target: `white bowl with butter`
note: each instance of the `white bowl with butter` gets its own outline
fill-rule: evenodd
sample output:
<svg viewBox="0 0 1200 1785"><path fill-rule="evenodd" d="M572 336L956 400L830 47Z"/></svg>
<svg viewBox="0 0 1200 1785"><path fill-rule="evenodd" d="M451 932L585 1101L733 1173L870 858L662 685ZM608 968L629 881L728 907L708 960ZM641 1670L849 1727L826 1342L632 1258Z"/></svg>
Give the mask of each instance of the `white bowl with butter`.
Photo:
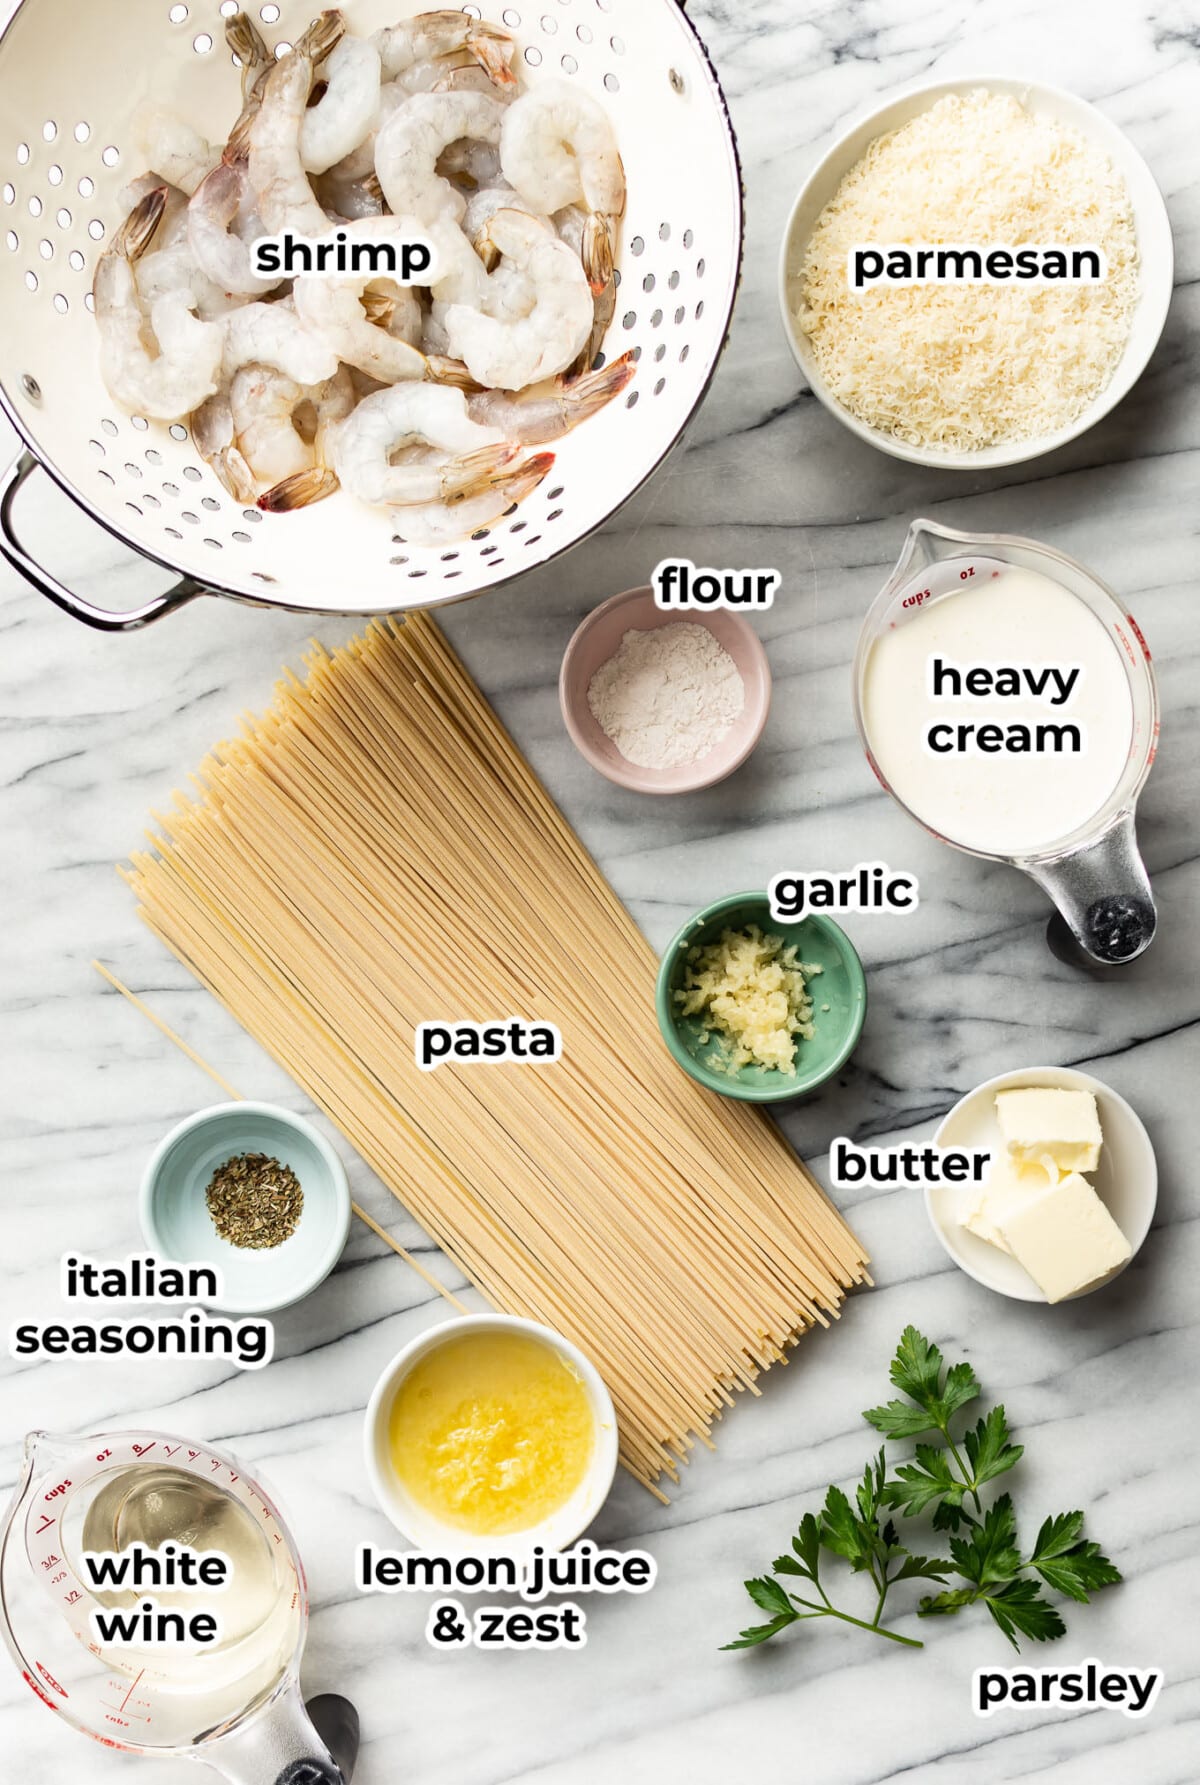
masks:
<svg viewBox="0 0 1200 1785"><path fill-rule="evenodd" d="M1157 1201L1157 1165L1150 1139L1137 1113L1115 1091L1089 1075L1071 1068L1037 1067L1007 1073L982 1084L958 1102L943 1119L934 1136L936 1146L1004 1151L1005 1141L996 1112L996 1093L1039 1088L1090 1092L1095 1098L1102 1136L1098 1163L1085 1176L1124 1237L1130 1252L1103 1275L1063 1299L1076 1299L1112 1281L1138 1252L1150 1228ZM1016 1257L963 1226L964 1216L980 1193L970 1186L928 1185L925 1194L926 1208L936 1236L955 1263L979 1283L1011 1298L1046 1304L1047 1295ZM1064 1224L1072 1216L1070 1178L1062 1179L1053 1209L1047 1211L1044 1240L1049 1247L1060 1243ZM1077 1162L1064 1151L1059 1163L1065 1173Z"/></svg>

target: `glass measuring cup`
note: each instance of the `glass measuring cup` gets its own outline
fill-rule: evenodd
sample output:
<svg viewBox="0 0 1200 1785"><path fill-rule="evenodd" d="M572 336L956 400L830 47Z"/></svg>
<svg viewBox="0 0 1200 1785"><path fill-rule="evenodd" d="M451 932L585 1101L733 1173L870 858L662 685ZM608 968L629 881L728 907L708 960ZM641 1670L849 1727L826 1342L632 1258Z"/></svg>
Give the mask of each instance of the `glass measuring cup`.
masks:
<svg viewBox="0 0 1200 1785"><path fill-rule="evenodd" d="M305 1711L299 1688L299 1666L307 1625L307 1588L293 1539L272 1501L235 1460L214 1448L157 1432L59 1436L35 1432L26 1439L24 1469L0 1536L0 1624L12 1655L33 1693L78 1731L119 1750L206 1763L237 1785L345 1785L346 1778ZM98 1635L91 1614L147 1599L182 1605L168 1590L98 1591L85 1577L79 1560L84 1550L123 1549L137 1537L154 1550L170 1535L178 1544L230 1554L238 1596L212 1650L107 1645ZM213 1608L225 1595L189 1594L191 1609ZM220 1542L205 1541L204 1531L219 1533Z"/></svg>
<svg viewBox="0 0 1200 1785"><path fill-rule="evenodd" d="M921 518L912 523L895 569L864 618L853 669L854 715L867 760L881 785L902 808L938 840L982 859L1003 861L1026 872L1050 896L1082 952L1102 966L1125 964L1143 953L1154 937L1157 919L1150 882L1136 844L1135 804L1154 760L1159 730L1157 689L1149 651L1136 624L1105 585L1081 564L1048 546L1016 536L960 532ZM1006 564L1038 572L1058 583L1087 606L1115 643L1131 696L1132 738L1121 775L1106 800L1085 822L1048 845L1022 853L992 853L960 843L924 820L897 794L875 756L865 718L865 686L872 649L884 632L904 624L935 601L960 592L976 570L984 572Z"/></svg>

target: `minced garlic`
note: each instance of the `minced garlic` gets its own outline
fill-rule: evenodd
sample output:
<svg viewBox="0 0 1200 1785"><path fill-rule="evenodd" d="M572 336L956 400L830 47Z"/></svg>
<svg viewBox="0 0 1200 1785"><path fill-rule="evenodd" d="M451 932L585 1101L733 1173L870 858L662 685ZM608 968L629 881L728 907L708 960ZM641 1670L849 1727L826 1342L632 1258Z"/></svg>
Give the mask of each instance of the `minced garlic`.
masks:
<svg viewBox="0 0 1200 1785"><path fill-rule="evenodd" d="M683 988L673 994L683 1016L699 1016L705 1035L716 1033L720 1051L707 1062L715 1069L733 1073L750 1063L794 1077L797 1038L813 1039L813 1006L805 981L822 972L820 965L798 962L796 946L751 924L743 931L726 929L717 943L694 946L687 954L687 973Z"/></svg>

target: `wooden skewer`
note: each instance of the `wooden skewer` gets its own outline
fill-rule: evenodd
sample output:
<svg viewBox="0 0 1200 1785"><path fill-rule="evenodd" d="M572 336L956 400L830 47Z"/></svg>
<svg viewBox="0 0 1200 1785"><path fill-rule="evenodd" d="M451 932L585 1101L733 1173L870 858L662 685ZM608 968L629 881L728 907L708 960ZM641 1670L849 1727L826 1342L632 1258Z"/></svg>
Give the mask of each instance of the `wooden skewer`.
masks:
<svg viewBox="0 0 1200 1785"><path fill-rule="evenodd" d="M100 961L93 960L92 965L105 981L145 1017L194 1064L204 1072L234 1101L244 1101L243 1095L142 1000ZM357 1203L352 1201L351 1206L354 1215L412 1268L426 1283L462 1314L470 1313L468 1307L401 1245Z"/></svg>

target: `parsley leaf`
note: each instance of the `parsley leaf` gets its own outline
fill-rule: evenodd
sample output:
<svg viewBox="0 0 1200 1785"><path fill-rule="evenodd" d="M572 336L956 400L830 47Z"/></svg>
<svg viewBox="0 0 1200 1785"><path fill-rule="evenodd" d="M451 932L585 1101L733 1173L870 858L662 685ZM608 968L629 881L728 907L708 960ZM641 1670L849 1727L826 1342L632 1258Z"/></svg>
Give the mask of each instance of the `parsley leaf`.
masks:
<svg viewBox="0 0 1200 1785"><path fill-rule="evenodd" d="M724 1651L745 1649L759 1645L771 1639L791 1623L797 1621L797 1613L782 1614L765 1625L749 1627L741 1632L738 1638L721 1646Z"/></svg>
<svg viewBox="0 0 1200 1785"><path fill-rule="evenodd" d="M825 1546L848 1561L856 1573L868 1568L872 1553L870 1538L854 1511L845 1493L839 1487L831 1486L828 1490L823 1510L822 1539Z"/></svg>
<svg viewBox="0 0 1200 1785"><path fill-rule="evenodd" d="M961 1363L951 1366L943 1379L944 1361L940 1350L910 1325L904 1332L889 1371L892 1384L915 1405L894 1400L865 1412L864 1417L888 1438L912 1437L934 1429L945 1433L954 1414L980 1394L980 1387L971 1364Z"/></svg>
<svg viewBox="0 0 1200 1785"><path fill-rule="evenodd" d="M1010 1444L1004 1405L997 1405L972 1430L965 1433L964 1444L973 1477L972 1485L975 1490L1013 1467L1023 1454L1024 1446Z"/></svg>
<svg viewBox="0 0 1200 1785"><path fill-rule="evenodd" d="M794 1614L789 1596L782 1586L768 1575L745 1581L746 1589L754 1603L761 1609L774 1616L783 1615L791 1618Z"/></svg>
<svg viewBox="0 0 1200 1785"><path fill-rule="evenodd" d="M950 1500L956 1506L960 1503L966 1487L954 1475L950 1455L945 1449L918 1443L915 1463L902 1465L897 1470L895 1479L887 1484L888 1503L908 1516L916 1516L934 1501Z"/></svg>
<svg viewBox="0 0 1200 1785"><path fill-rule="evenodd" d="M1014 1648L1019 1650L1016 1633L1035 1641L1055 1640L1066 1634L1066 1627L1057 1609L1042 1597L1038 1583L1027 1578L1011 1580L983 1596L991 1615Z"/></svg>
<svg viewBox="0 0 1200 1785"><path fill-rule="evenodd" d="M1004 1493L986 1513L981 1524L971 1530L967 1539L951 1538L950 1547L958 1572L980 1586L1012 1579L1019 1571L1022 1565L1017 1545L1017 1528L1011 1497Z"/></svg>

